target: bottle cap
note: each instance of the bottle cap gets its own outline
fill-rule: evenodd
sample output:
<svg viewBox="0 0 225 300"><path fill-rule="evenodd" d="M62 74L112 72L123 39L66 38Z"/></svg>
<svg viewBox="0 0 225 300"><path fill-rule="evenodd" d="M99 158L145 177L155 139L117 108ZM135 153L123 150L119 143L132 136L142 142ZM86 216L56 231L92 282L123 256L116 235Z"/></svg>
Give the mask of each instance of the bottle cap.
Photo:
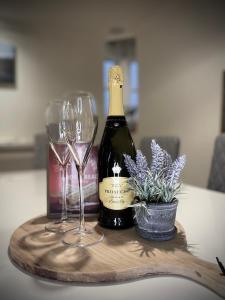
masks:
<svg viewBox="0 0 225 300"><path fill-rule="evenodd" d="M109 71L109 86L117 86L122 87L123 85L123 74L122 70L120 66L116 65L116 66L111 67Z"/></svg>

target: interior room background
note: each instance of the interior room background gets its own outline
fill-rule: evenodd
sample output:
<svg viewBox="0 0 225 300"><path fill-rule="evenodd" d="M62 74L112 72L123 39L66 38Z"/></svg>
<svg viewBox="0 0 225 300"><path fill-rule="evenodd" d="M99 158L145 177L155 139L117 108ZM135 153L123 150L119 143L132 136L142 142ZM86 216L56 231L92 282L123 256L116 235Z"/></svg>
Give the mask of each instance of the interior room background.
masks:
<svg viewBox="0 0 225 300"><path fill-rule="evenodd" d="M62 0L29 1L25 0L15 1L0 1L0 41L14 45L16 49L16 81L14 87L0 87L0 140L14 139L32 142L34 134L45 131L44 110L50 100L60 97L64 92L80 89L89 90L95 95L98 107L100 125L97 138L98 143L104 126L103 79L103 62L105 58L105 44L109 39L135 38L136 48L136 56L139 68L139 91L138 124L133 136L138 149L141 137L148 136L169 135L181 137L181 153L186 153L188 160L183 179L187 183L205 187L207 183L215 137L220 133L221 127L222 99L222 80L225 67L225 1L172 1L116 0L74 1Z"/></svg>

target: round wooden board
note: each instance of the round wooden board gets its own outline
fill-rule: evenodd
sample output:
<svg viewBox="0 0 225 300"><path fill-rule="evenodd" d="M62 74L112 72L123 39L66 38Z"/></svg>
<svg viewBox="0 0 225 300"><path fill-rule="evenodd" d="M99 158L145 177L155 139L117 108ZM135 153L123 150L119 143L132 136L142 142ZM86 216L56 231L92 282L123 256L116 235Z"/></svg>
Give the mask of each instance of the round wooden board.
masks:
<svg viewBox="0 0 225 300"><path fill-rule="evenodd" d="M134 228L118 231L114 231L101 228L105 236L103 242L88 248L73 248L64 246L61 241L62 235L44 231L45 224L49 221L46 217L37 217L20 226L12 235L9 247L9 255L12 261L27 272L47 278L61 281L90 283L111 282L119 282L148 276L171 275L181 276L195 281L214 291L219 295L225 298L225 276L222 276L217 265L202 260L192 255L188 247L184 231L181 225L177 222L177 234L174 240L163 242L154 242L145 240L138 236ZM87 225L98 230L98 226L95 221L89 221Z"/></svg>

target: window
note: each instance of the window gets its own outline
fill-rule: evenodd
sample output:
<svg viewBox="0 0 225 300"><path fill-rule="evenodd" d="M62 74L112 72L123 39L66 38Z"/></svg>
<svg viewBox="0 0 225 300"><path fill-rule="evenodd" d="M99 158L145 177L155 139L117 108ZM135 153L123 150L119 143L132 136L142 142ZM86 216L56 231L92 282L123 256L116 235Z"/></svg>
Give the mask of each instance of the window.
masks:
<svg viewBox="0 0 225 300"><path fill-rule="evenodd" d="M109 106L108 76L108 72L111 67L116 64L120 65L123 69L125 86L124 84L124 106L125 112L129 127L133 131L136 129L138 118L139 90L138 65L135 54L135 39L126 39L124 40L110 41L106 43L105 48L105 59L103 62L103 88L104 110L104 114L107 115Z"/></svg>
<svg viewBox="0 0 225 300"><path fill-rule="evenodd" d="M16 54L16 50L14 46L12 45L1 42L0 43L0 86L8 85L10 86L14 86L15 84L15 66Z"/></svg>

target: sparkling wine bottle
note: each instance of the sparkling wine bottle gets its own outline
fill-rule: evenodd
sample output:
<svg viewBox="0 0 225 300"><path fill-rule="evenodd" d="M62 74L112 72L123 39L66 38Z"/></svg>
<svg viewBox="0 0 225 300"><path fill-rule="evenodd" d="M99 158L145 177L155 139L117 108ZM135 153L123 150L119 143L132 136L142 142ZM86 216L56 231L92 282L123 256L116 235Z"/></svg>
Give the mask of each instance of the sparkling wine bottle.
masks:
<svg viewBox="0 0 225 300"><path fill-rule="evenodd" d="M99 194L100 206L99 223L101 226L113 229L121 229L131 227L133 224L132 208L128 207L133 200L133 193L129 188L128 180L129 176L128 172L124 163L124 154L129 154L134 160L136 152L133 141L128 128L123 109L123 96L122 92L123 84L123 76L121 68L118 66L113 66L109 72L109 87L110 99L109 112L106 123L99 151L98 163L99 181Z"/></svg>

